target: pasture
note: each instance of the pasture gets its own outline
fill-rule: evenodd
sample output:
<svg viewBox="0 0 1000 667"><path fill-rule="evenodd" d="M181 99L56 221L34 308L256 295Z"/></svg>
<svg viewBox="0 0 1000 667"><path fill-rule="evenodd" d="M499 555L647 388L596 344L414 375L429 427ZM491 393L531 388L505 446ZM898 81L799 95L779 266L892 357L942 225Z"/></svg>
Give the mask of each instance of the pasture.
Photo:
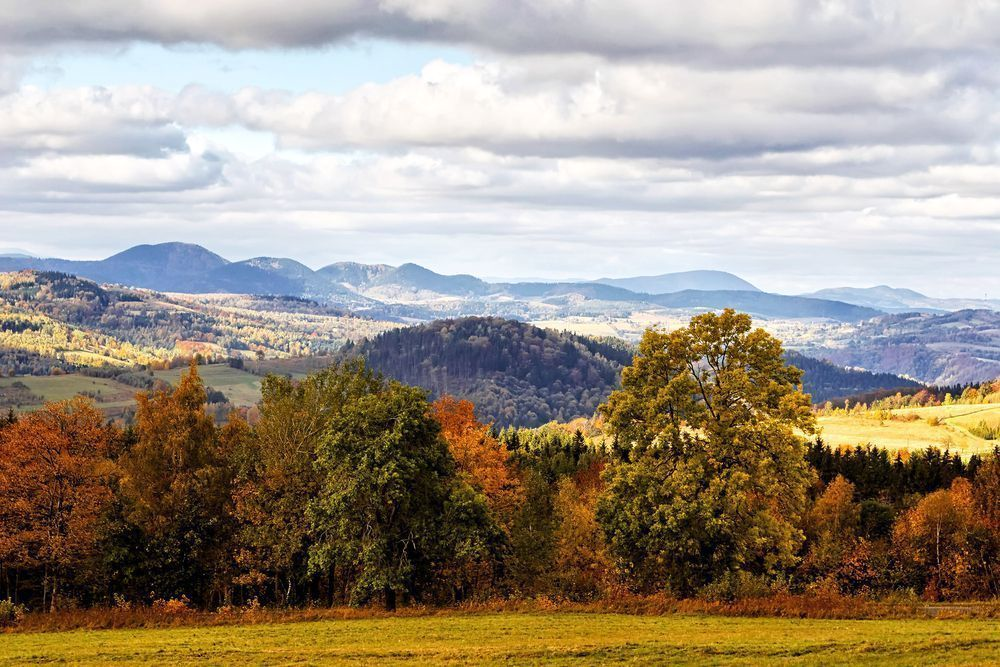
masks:
<svg viewBox="0 0 1000 667"><path fill-rule="evenodd" d="M336 665L397 664L488 665L511 664L563 665L672 664L753 665L761 664L888 665L976 665L993 663L1000 654L1000 623L991 619L829 620L730 617L697 615L634 616L618 614L550 612L546 613L476 613L372 618L256 625L9 634L0 638L0 664L50 663L103 664L140 661L155 664L331 664Z"/></svg>
<svg viewBox="0 0 1000 667"><path fill-rule="evenodd" d="M823 440L833 447L864 445L871 444L891 451L924 449L930 446L947 449L964 457L991 452L998 441L984 440L968 430L981 422L1000 426L1000 404L982 404L977 405L947 405L919 408L908 408L891 411L894 418L884 419L876 412L826 414L820 416L818 420Z"/></svg>

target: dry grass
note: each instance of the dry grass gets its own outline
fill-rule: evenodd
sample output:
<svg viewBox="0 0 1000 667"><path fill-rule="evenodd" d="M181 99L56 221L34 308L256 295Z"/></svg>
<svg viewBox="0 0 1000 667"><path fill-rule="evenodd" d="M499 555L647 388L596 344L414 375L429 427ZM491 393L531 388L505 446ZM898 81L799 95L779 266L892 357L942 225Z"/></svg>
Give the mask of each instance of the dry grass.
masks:
<svg viewBox="0 0 1000 667"><path fill-rule="evenodd" d="M1000 618L1000 603L977 602L934 605L906 596L879 600L844 596L832 592L801 595L780 594L731 602L720 602L694 599L680 600L664 595L643 596L623 595L591 602L574 602L543 597L539 598L485 601L445 607L408 606L391 613L372 607L319 607L299 609L227 608L212 612L196 610L180 604L71 610L48 613L28 613L20 624L5 632L55 632L80 629L90 630L248 625L335 620L464 615L490 613L527 614L542 613L599 614L607 613L649 616L680 614L703 614L712 616L874 620L954 616L984 618Z"/></svg>

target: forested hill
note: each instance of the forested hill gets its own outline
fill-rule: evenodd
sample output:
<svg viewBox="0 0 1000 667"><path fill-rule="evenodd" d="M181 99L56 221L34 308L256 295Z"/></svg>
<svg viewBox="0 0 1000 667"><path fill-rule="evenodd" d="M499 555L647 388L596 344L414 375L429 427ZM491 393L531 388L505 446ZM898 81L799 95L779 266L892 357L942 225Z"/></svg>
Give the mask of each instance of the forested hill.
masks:
<svg viewBox="0 0 1000 667"><path fill-rule="evenodd" d="M786 362L804 371L803 380L805 391L811 394L813 403L820 403L837 398L844 398L879 390L904 389L922 386L919 382L888 373L875 373L862 370L843 368L827 361L812 358L793 351L787 351L785 355Z"/></svg>
<svg viewBox="0 0 1000 667"><path fill-rule="evenodd" d="M363 356L369 365L389 377L427 388L434 395L451 394L474 401L480 418L502 425L536 426L553 420L566 421L574 418L591 416L617 384L621 367L631 362L633 352L625 342L605 342L561 332L543 329L521 322L496 318L471 317L440 321L385 333L373 339L345 347L344 354Z"/></svg>

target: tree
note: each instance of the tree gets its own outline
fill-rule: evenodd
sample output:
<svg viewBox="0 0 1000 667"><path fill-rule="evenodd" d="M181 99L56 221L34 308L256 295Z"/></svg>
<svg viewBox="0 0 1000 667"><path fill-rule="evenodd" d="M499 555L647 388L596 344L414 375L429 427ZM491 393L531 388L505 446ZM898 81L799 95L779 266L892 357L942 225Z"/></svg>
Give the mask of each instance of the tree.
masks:
<svg viewBox="0 0 1000 667"><path fill-rule="evenodd" d="M799 526L812 474L804 459L805 446L797 431L811 432L815 428L808 397L800 391L801 371L783 363L781 343L761 329L752 329L751 317L728 310L720 314L708 313L694 317L688 326L670 333L653 329L646 331L632 366L623 370L622 385L601 409L609 432L626 458L608 468L606 491L598 506L598 519L608 538L611 552L628 578L642 590L666 588L686 594L729 575L769 576L794 564L803 536Z"/></svg>
<svg viewBox="0 0 1000 667"><path fill-rule="evenodd" d="M923 586L924 595L932 600L944 597L965 598L990 593L996 582L992 567L997 555L995 538L977 512L972 485L965 479L957 478L949 489L937 491L926 496L914 507L901 515L894 528L893 543L908 582Z"/></svg>
<svg viewBox="0 0 1000 667"><path fill-rule="evenodd" d="M599 478L595 475L579 475L576 479L565 477L559 480L554 505L556 521L554 571L555 579L561 593L573 599L588 599L601 593L605 586L612 568L605 544L604 536L596 518L597 499L600 489Z"/></svg>
<svg viewBox="0 0 1000 667"><path fill-rule="evenodd" d="M464 505L479 503L481 510L470 513L482 518L486 507L467 492L454 487L464 483L456 474L455 462L440 434L440 426L432 416L423 390L390 381L347 402L334 417L319 446L317 464L322 476L318 494L308 505L316 540L310 549L310 564L314 570L326 571L333 565L351 574L350 597L353 604L362 604L382 594L387 609L395 609L398 592L420 600L436 583L433 575L457 555L454 546L471 542L468 538L456 539L454 534L476 529L459 519L470 514L468 508L460 514L452 510L457 496Z"/></svg>
<svg viewBox="0 0 1000 667"><path fill-rule="evenodd" d="M284 604L292 602L298 587L308 578L308 552L314 537L305 507L319 492L322 475L317 465L318 447L336 415L356 398L378 390L381 381L357 361L332 366L297 382L285 377L270 375L263 381L260 415L252 437L244 441L245 448L237 453L238 478L234 490L236 516L240 524L237 557L242 573L237 582L247 585L259 585L269 581L274 584L276 600ZM327 573L328 599L333 602L333 568Z"/></svg>
<svg viewBox="0 0 1000 667"><path fill-rule="evenodd" d="M510 454L490 432L490 428L475 419L473 403L447 396L433 402L434 416L441 426L443 435L456 462L458 470L468 475L472 485L485 495L488 505L502 524L509 527L514 514L524 499L522 487L510 461Z"/></svg>
<svg viewBox="0 0 1000 667"><path fill-rule="evenodd" d="M851 554L856 545L861 518L860 507L854 500L855 490L854 485L839 474L827 487L808 513L806 519L806 530L808 541L808 551L802 568L815 577L822 577L836 573L838 569Z"/></svg>
<svg viewBox="0 0 1000 667"><path fill-rule="evenodd" d="M132 587L134 594L175 597L186 595L204 603L212 592L222 592L226 584L220 577L230 525L228 520L231 495L231 467L213 420L205 411L206 391L194 361L174 390L163 389L137 395L136 431L137 443L121 458L124 519L140 542L124 556L140 561L121 565L136 574Z"/></svg>
<svg viewBox="0 0 1000 667"><path fill-rule="evenodd" d="M42 605L53 611L57 609L66 578L80 577L83 563L93 556L98 539L97 528L100 516L111 497L109 480L115 468L107 456L113 432L105 425L101 413L86 399L78 398L66 402L49 404L0 430L0 560L25 568L38 567L43 569Z"/></svg>

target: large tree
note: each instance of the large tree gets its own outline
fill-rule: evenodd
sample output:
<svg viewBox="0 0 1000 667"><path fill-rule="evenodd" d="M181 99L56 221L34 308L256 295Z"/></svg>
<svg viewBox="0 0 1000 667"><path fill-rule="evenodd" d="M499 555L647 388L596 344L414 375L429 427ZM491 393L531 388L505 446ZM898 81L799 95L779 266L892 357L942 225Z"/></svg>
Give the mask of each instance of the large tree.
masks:
<svg viewBox="0 0 1000 667"><path fill-rule="evenodd" d="M281 376L268 376L263 382L259 421L236 458L238 473L234 490L236 515L240 525L236 555L241 569L240 583L258 588L271 583L275 600L287 604L294 601L298 589L309 579L308 551L314 539L306 509L308 503L319 491L323 471L316 465L319 446L335 417L356 398L378 390L381 381L359 361L349 361L313 374L299 381ZM333 563L326 576L328 599L333 596Z"/></svg>
<svg viewBox="0 0 1000 667"><path fill-rule="evenodd" d="M399 592L418 599L442 583L437 575L468 570L464 565L489 559L500 535L486 508L485 499L457 475L455 462L440 432L440 425L433 417L424 391L390 381L344 404L335 415L319 446L317 464L322 476L318 493L309 505L315 537L310 553L311 566L323 572L333 565L350 574L351 602L361 604L383 595L387 609L394 609Z"/></svg>
<svg viewBox="0 0 1000 667"><path fill-rule="evenodd" d="M636 586L646 591L667 588L683 595L729 577L771 575L793 564L803 536L799 526L811 477L800 432L815 427L808 397L800 391L801 371L783 363L781 343L763 330L752 328L751 317L729 310L695 316L688 326L671 332L647 330L631 367L623 369L622 386L601 409L622 460L610 467L597 515L620 567Z"/></svg>
<svg viewBox="0 0 1000 667"><path fill-rule="evenodd" d="M124 525L115 529L119 541L114 568L127 573L133 594L167 597L186 595L204 604L213 592L222 592L227 583L223 575L228 557L225 549L230 529L231 469L227 444L205 410L206 390L193 362L175 388L139 394L135 431L137 441L121 458L121 518Z"/></svg>
<svg viewBox="0 0 1000 667"><path fill-rule="evenodd" d="M61 591L69 579L81 580L84 563L94 555L97 543L99 517L111 498L109 483L114 467L107 455L115 432L104 424L103 416L88 399L78 398L67 402L49 404L0 430L0 562L18 568L40 568L43 580L42 603L54 611L59 605Z"/></svg>

